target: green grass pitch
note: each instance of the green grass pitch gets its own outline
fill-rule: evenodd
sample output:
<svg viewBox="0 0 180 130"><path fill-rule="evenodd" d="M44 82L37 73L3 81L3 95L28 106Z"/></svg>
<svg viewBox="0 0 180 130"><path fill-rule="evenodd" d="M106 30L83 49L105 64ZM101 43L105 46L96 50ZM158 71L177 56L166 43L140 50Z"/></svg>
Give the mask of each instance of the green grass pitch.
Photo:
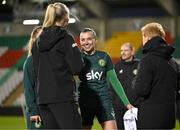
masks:
<svg viewBox="0 0 180 130"><path fill-rule="evenodd" d="M26 122L24 117L22 116L0 116L0 130L26 130ZM93 128L92 130L101 130L101 127L96 119L95 118ZM176 127L174 130L180 130L180 125L178 121L177 120Z"/></svg>

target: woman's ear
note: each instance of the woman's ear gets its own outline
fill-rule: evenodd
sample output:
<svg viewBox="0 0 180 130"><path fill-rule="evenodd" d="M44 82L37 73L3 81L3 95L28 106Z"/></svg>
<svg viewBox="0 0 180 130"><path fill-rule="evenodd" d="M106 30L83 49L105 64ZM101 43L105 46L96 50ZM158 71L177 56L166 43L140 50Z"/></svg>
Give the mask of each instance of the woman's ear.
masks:
<svg viewBox="0 0 180 130"><path fill-rule="evenodd" d="M147 36L148 41L152 39L152 37L151 36Z"/></svg>

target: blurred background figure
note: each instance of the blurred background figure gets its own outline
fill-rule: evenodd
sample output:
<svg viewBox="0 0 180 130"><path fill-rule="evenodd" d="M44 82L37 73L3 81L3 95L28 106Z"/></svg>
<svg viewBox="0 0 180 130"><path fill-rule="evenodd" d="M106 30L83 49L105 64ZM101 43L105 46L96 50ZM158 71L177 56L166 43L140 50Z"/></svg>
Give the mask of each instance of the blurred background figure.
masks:
<svg viewBox="0 0 180 130"><path fill-rule="evenodd" d="M24 63L23 71L24 75L22 76L24 76L23 80L24 84L24 92L26 104L26 109L25 107L26 112L27 126L28 130L33 130L38 129L36 128L40 126L38 126L36 125L38 124L40 125L41 119L39 111L39 108L37 102L37 91L36 82L35 84L36 79L35 77L33 63L31 50L32 48L32 46L36 41L40 34L42 30L42 27L40 26L38 26L34 28L31 34L31 36L28 45L28 55L25 62Z"/></svg>
<svg viewBox="0 0 180 130"><path fill-rule="evenodd" d="M132 44L128 42L124 43L123 43L120 49L121 57L119 61L115 64L115 70L118 78L122 85L127 96L127 98L130 93L132 85L132 81L135 76L136 76L137 72L137 68L139 60L134 58L134 48ZM124 129L123 117L127 109L123 104L121 100L120 101L117 95L113 89L111 89L112 91L113 102L115 114L117 124L117 128L120 129Z"/></svg>

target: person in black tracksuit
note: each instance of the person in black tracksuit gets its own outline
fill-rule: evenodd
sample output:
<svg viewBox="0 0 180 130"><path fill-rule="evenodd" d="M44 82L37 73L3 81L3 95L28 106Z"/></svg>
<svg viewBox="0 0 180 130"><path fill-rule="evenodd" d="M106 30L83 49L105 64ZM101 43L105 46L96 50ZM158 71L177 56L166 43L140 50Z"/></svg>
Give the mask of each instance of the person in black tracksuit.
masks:
<svg viewBox="0 0 180 130"><path fill-rule="evenodd" d="M138 109L138 129L173 129L175 126L175 119L176 121L175 114L175 94L177 87L177 82L178 74L177 69L173 66L175 65L175 61L172 57L174 50L173 46L168 45L164 39L165 33L162 26L158 23L149 23L141 28L143 40L143 48L142 50L143 56L139 63L137 74L132 84L133 92L131 95L133 95L133 105L137 105Z"/></svg>
<svg viewBox="0 0 180 130"><path fill-rule="evenodd" d="M139 60L134 58L134 48L131 43L127 42L121 46L121 57L119 61L115 64L115 70L118 78L120 82L121 82L125 92L127 94L127 98L130 93L132 84L131 84L134 77L136 76L137 72L137 68ZM120 101L117 95L113 89L111 89L112 91L112 95L114 108L117 125L117 128L120 129L124 129L124 125L123 118L124 115L127 110L127 109L124 105L121 100Z"/></svg>
<svg viewBox="0 0 180 130"><path fill-rule="evenodd" d="M47 8L45 17L43 25L43 30L36 43L34 44L32 49L33 63L37 80L37 99L39 106L42 119L43 125L45 129L81 129L81 120L77 104L74 99L75 83L73 75L79 74L83 66L83 63L80 52L73 38L64 28L68 24L69 16L69 10L66 5L58 2L53 4L49 4Z"/></svg>

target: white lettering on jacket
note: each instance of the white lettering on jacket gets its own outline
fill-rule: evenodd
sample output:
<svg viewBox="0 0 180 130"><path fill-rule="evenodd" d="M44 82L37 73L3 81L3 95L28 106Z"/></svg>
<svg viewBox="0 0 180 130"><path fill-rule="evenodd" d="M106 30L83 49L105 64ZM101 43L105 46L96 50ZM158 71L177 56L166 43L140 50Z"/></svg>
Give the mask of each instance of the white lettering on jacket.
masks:
<svg viewBox="0 0 180 130"><path fill-rule="evenodd" d="M86 76L87 80L95 79L100 80L103 73L103 71L99 72L94 72L92 69L91 72L87 73Z"/></svg>

